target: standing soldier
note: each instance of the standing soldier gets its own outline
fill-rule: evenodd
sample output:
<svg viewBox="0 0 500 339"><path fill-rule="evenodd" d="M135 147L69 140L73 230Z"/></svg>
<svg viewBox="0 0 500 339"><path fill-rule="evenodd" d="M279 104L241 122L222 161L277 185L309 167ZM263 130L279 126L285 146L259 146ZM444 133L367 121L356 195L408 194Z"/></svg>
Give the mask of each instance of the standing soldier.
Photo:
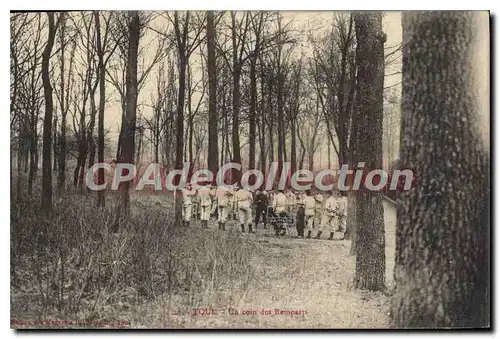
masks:
<svg viewBox="0 0 500 339"><path fill-rule="evenodd" d="M275 214L278 216L282 216L286 214L287 213L288 205L288 201L287 197L284 193L283 190L278 190L278 193L273 195L273 203L272 205L274 209Z"/></svg>
<svg viewBox="0 0 500 339"><path fill-rule="evenodd" d="M323 211L323 207L324 201L323 196L318 190L314 196L315 202L315 212L314 223L313 227L317 228L321 226L321 218Z"/></svg>
<svg viewBox="0 0 500 339"><path fill-rule="evenodd" d="M195 190L193 190L190 184L187 184L185 189L182 190L182 216L183 222L185 227L189 227L190 219L191 221L192 207L192 199L195 194L196 194Z"/></svg>
<svg viewBox="0 0 500 339"><path fill-rule="evenodd" d="M236 199L237 203L237 207L239 220L241 227L242 232L245 233L245 224L248 224L248 233L255 233L252 228L252 219L251 210L252 198L252 194L249 190L244 188L239 188L235 194Z"/></svg>
<svg viewBox="0 0 500 339"><path fill-rule="evenodd" d="M284 190L278 190L278 193L274 195L273 202L272 207L273 205L273 211L276 217L281 218L285 217L287 213L288 201L286 196L283 191ZM284 229L280 229L280 222L278 222L274 224L276 235L279 236L281 230L281 235L284 235L286 230Z"/></svg>
<svg viewBox="0 0 500 339"><path fill-rule="evenodd" d="M254 203L255 205L255 226L257 230L257 227L261 217L262 217L264 225L264 228L267 228L266 223L266 218L267 210L269 203L267 194L263 189L262 191L258 190L257 191L255 197Z"/></svg>
<svg viewBox="0 0 500 339"><path fill-rule="evenodd" d="M211 200L210 216L213 216L217 214L217 202L216 195L217 187L215 186L210 186L210 193L209 193Z"/></svg>
<svg viewBox="0 0 500 339"><path fill-rule="evenodd" d="M296 197L292 190L288 189L286 192L287 200L287 213L292 216L293 216L295 212L296 202Z"/></svg>
<svg viewBox="0 0 500 339"><path fill-rule="evenodd" d="M204 228L208 228L208 221L210 218L211 205L210 190L207 186L203 186L198 190L198 194L200 201L200 207L201 209L200 218L202 225Z"/></svg>
<svg viewBox="0 0 500 339"><path fill-rule="evenodd" d="M311 195L311 191L307 189L304 199L304 206L305 224L308 232L307 237L307 238L311 238L312 231L314 219L315 217L315 208L316 202L315 198Z"/></svg>
<svg viewBox="0 0 500 339"><path fill-rule="evenodd" d="M228 214L228 219L231 220L236 220L236 219L235 215L237 211L236 200L236 195L235 195L238 188L237 185L236 187L232 187L231 192L232 193L229 197Z"/></svg>
<svg viewBox="0 0 500 339"><path fill-rule="evenodd" d="M297 235L302 238L304 237L305 221L305 208L304 193L302 192L298 192L296 200L297 207L296 222Z"/></svg>
<svg viewBox="0 0 500 339"><path fill-rule="evenodd" d="M217 211L217 217L220 230L225 230L225 224L227 220L229 205L230 207L230 199L232 199L232 193L230 189L226 187L221 186L216 189Z"/></svg>
<svg viewBox="0 0 500 339"><path fill-rule="evenodd" d="M330 236L327 240L333 240L333 236L337 225L337 199L333 196L331 191L327 191L327 197L323 211L320 229L319 228L318 235L314 238L319 240L321 233L321 229L324 228L330 231Z"/></svg>
<svg viewBox="0 0 500 339"><path fill-rule="evenodd" d="M347 198L342 192L338 191L338 195L337 202L336 212L338 220L338 230L343 233L342 241L345 237L346 228L347 210Z"/></svg>
<svg viewBox="0 0 500 339"><path fill-rule="evenodd" d="M194 194L191 199L192 207L192 211L193 219L196 220L200 220L200 199L198 195L199 194Z"/></svg>

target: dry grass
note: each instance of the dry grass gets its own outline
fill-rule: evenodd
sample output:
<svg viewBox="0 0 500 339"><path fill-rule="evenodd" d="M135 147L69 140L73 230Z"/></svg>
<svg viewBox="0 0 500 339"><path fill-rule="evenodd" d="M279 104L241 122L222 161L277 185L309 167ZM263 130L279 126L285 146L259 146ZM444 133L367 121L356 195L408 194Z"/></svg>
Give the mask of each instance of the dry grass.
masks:
<svg viewBox="0 0 500 339"><path fill-rule="evenodd" d="M250 257L251 247L237 234L227 236L219 233L175 227L172 222L173 218L167 204L150 204L147 200L133 202L131 217L118 233L110 233L109 229L114 221L114 206L110 200L103 211L95 207L95 200L85 195L71 194L56 202L53 215L49 215L38 208L39 198L12 201L11 210L11 319L24 321L50 319L100 321L104 323L113 323L119 320L130 321L132 327L148 326L175 327L169 314L180 308L189 309L210 303L223 297L218 291L230 286L237 291L245 288L253 274L251 266L245 259ZM160 314L153 316L142 306L155 302L162 307Z"/></svg>
<svg viewBox="0 0 500 339"><path fill-rule="evenodd" d="M388 326L388 297L380 293L371 293L354 290L350 287L354 274L354 257L348 255L351 242L268 237L261 228L256 235L241 234L235 222L228 232L218 232L215 221L208 230L201 229L198 223L188 229L173 226L171 199L159 196L133 194L131 218L116 235L108 231L113 221L113 198L108 197L106 210L95 209L95 200L88 195L72 194L56 202L54 214L50 216L38 209L38 197L11 203L11 320L44 320L48 319L100 321L104 324L125 320L133 328L380 328ZM386 205L387 261L388 284L392 281L394 242L394 212ZM260 310L304 310L303 315L260 315ZM210 308L213 315L193 315L197 308ZM229 315L228 308L239 310L240 315ZM244 310L256 311L257 315L241 315Z"/></svg>

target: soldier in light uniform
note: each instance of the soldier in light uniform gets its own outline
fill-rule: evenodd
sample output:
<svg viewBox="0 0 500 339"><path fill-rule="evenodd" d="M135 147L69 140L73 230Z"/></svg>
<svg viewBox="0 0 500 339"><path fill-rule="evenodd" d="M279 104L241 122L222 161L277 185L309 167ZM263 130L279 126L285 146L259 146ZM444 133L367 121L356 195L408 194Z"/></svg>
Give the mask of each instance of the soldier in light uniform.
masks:
<svg viewBox="0 0 500 339"><path fill-rule="evenodd" d="M217 202L216 195L217 187L215 186L210 186L210 193L209 193L211 200L210 216L217 214Z"/></svg>
<svg viewBox="0 0 500 339"><path fill-rule="evenodd" d="M296 202L296 196L292 190L287 190L286 194L287 198L287 213L292 216L295 214Z"/></svg>
<svg viewBox="0 0 500 339"><path fill-rule="evenodd" d="M314 196L315 202L315 207L314 222L313 227L317 228L320 227L321 221L321 217L323 212L323 208L324 202L323 196L318 190Z"/></svg>
<svg viewBox="0 0 500 339"><path fill-rule="evenodd" d="M287 197L284 193L283 190L278 190L278 193L274 195L272 206L273 208L273 212L276 217L282 218L286 216L287 214L288 205L288 201ZM275 230L277 236L280 235L280 230L283 236L284 235L286 230L282 229L280 229L278 223L274 224Z"/></svg>
<svg viewBox="0 0 500 339"><path fill-rule="evenodd" d="M230 188L225 187L221 186L216 189L217 211L217 217L220 230L225 230L225 224L227 220L228 215L228 211L230 208L230 200L234 198L232 198L233 194Z"/></svg>
<svg viewBox="0 0 500 339"><path fill-rule="evenodd" d="M184 226L188 227L191 219L192 213L192 199L196 192L191 186L192 185L188 184L185 189L182 190L182 217L184 225Z"/></svg>
<svg viewBox="0 0 500 339"><path fill-rule="evenodd" d="M279 190L277 194L275 194L274 193L272 206L273 206L275 214L278 216L282 215L287 213L288 207L288 201L287 197L284 193L283 190Z"/></svg>
<svg viewBox="0 0 500 339"><path fill-rule="evenodd" d="M311 238L312 231L315 215L315 211L316 201L314 197L312 195L310 190L307 190L304 199L304 207L305 223L307 231L308 231L307 238Z"/></svg>
<svg viewBox="0 0 500 339"><path fill-rule="evenodd" d="M248 224L248 233L255 233L252 228L252 217L251 208L253 197L252 199L252 194L249 190L244 188L239 188L235 193L237 204L238 216L241 227L242 232L245 233L245 225Z"/></svg>
<svg viewBox="0 0 500 339"><path fill-rule="evenodd" d="M338 192L337 203L336 212L338 220L338 230L343 233L342 241L344 239L346 230L347 210L347 197L340 192L340 191Z"/></svg>
<svg viewBox="0 0 500 339"><path fill-rule="evenodd" d="M228 215L228 219L231 220L236 220L237 208L237 203L235 194L237 190L237 186L236 188L232 189L232 194L229 198Z"/></svg>
<svg viewBox="0 0 500 339"><path fill-rule="evenodd" d="M198 189L198 195L200 199L200 207L201 211L200 215L200 219L204 228L208 228L208 220L210 219L211 205L212 204L210 196L210 189L206 186L202 186L202 187Z"/></svg>
<svg viewBox="0 0 500 339"><path fill-rule="evenodd" d="M194 220L200 220L200 199L198 195L199 194L194 194L191 199L192 207L192 215Z"/></svg>
<svg viewBox="0 0 500 339"><path fill-rule="evenodd" d="M327 240L333 240L333 236L338 224L337 225L338 220L337 215L337 200L335 196L333 196L331 191L327 191L327 198L324 207L322 216L321 225L319 229L318 235L314 238L319 239L321 232L323 228L330 231L330 236Z"/></svg>

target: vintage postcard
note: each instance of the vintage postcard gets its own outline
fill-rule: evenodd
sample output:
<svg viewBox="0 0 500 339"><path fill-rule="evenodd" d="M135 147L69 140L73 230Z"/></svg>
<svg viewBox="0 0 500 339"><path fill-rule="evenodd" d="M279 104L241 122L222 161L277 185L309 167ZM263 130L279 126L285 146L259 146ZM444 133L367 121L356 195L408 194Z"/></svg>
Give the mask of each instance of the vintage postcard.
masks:
<svg viewBox="0 0 500 339"><path fill-rule="evenodd" d="M490 17L487 11L400 12L390 11L112 11L10 12L10 182L11 186L10 277L11 329L298 329L490 328Z"/></svg>

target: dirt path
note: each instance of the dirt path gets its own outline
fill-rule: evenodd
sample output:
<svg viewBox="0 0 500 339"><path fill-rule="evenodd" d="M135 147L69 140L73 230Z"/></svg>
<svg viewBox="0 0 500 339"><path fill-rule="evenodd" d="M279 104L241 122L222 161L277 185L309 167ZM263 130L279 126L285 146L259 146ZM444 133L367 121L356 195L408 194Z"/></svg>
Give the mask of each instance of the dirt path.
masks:
<svg viewBox="0 0 500 339"><path fill-rule="evenodd" d="M242 296L240 300L232 309L216 308L216 315L203 315L192 317L190 326L196 327L225 328L384 328L388 326L389 299L381 293L358 291L351 288L355 267L355 258L349 255L350 241L333 241L266 236L261 228L257 235L243 235L258 246L261 254L252 258L252 264L256 270L256 274L248 289ZM388 203L384 201L386 225L387 284L392 284L392 273L394 262L394 243L395 209Z"/></svg>

